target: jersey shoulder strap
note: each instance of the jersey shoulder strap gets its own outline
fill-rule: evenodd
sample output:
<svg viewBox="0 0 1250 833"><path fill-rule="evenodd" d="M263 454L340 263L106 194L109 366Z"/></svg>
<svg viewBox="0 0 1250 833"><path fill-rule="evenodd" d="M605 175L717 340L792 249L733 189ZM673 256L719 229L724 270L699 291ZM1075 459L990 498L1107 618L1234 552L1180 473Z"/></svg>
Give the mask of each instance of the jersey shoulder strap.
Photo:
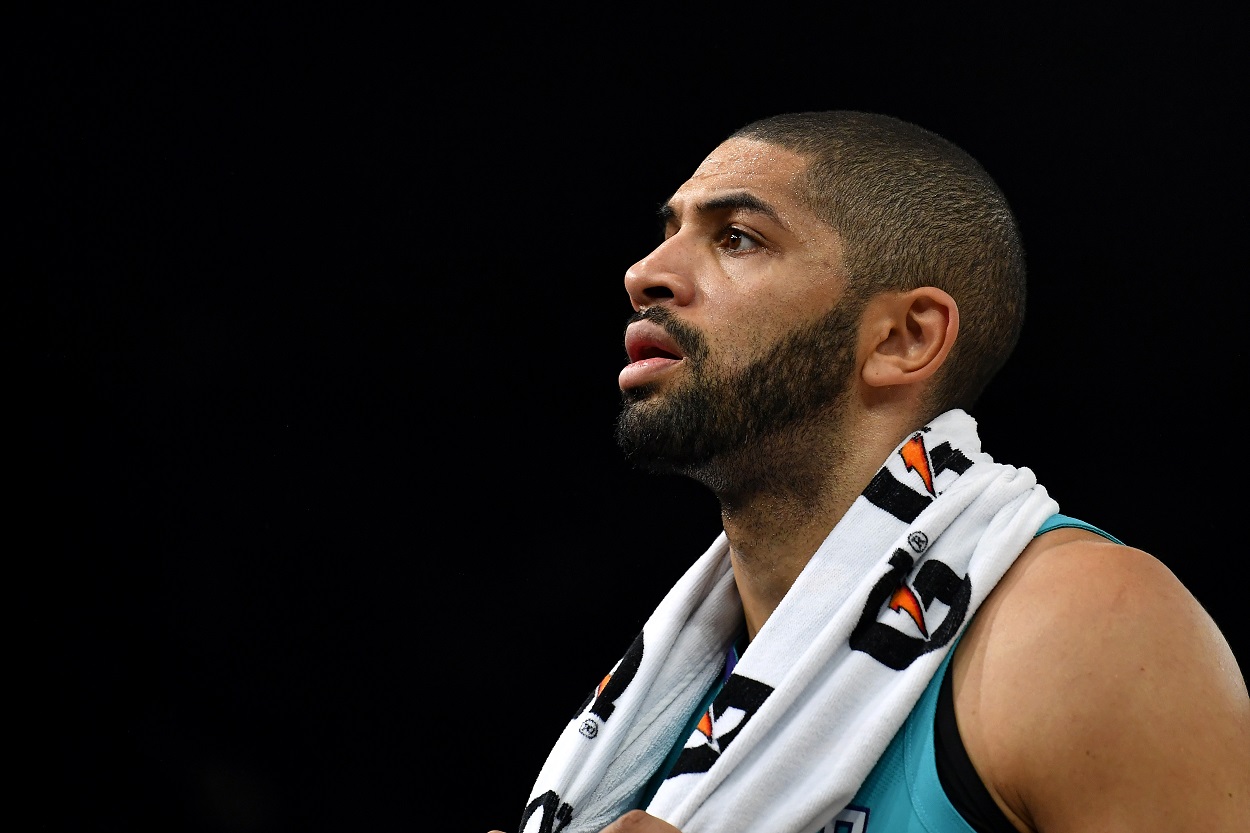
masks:
<svg viewBox="0 0 1250 833"><path fill-rule="evenodd" d="M1065 515L1057 513L1047 518L1038 529L1034 536L1035 537L1051 530L1061 528L1081 528L1099 535L1115 543L1121 544L1125 543L1109 533L1082 520Z"/></svg>

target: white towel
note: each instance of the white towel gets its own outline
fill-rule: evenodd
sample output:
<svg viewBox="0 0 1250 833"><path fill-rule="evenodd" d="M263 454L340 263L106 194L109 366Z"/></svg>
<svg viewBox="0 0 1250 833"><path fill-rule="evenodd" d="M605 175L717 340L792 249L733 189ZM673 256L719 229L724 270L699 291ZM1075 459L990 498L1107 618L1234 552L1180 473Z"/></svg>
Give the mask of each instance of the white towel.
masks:
<svg viewBox="0 0 1250 833"><path fill-rule="evenodd" d="M981 451L974 418L954 409L901 442L816 552L790 590L750 644L647 809L687 833L816 833L847 805L917 701L956 636L1041 525L1059 507L1029 469L1000 464ZM728 649L742 625L742 611L731 571L727 541L723 532L663 598L632 645L559 736L537 778L520 825L522 833L593 833L634 806L722 669Z"/></svg>

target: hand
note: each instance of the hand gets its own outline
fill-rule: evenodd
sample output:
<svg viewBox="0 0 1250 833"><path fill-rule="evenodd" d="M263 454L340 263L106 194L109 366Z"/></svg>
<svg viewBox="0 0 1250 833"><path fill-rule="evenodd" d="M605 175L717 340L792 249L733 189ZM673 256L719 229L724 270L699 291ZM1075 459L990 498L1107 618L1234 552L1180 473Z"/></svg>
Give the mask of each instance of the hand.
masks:
<svg viewBox="0 0 1250 833"><path fill-rule="evenodd" d="M611 823L600 831L600 833L681 833L677 828L657 817L652 816L640 810L632 810ZM504 831L493 830L488 833L504 833Z"/></svg>

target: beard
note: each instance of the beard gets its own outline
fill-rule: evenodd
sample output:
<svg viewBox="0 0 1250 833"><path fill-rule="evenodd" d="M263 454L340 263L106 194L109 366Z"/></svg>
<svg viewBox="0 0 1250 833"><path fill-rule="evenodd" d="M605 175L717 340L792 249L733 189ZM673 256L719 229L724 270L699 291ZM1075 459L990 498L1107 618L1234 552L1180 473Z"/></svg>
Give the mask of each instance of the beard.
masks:
<svg viewBox="0 0 1250 833"><path fill-rule="evenodd" d="M652 385L625 390L614 433L627 460L639 468L656 473L676 473L692 477L719 491L762 485L761 481L782 479L796 484L817 459L826 459L833 449L812 446L811 437L828 434L820 427L836 425L845 410L844 400L855 365L855 349L863 304L849 294L821 319L794 329L748 365L729 371L716 367L702 333L678 320L666 307L656 307L631 319L647 318L663 327L684 352L689 376L670 393L659 395Z"/></svg>

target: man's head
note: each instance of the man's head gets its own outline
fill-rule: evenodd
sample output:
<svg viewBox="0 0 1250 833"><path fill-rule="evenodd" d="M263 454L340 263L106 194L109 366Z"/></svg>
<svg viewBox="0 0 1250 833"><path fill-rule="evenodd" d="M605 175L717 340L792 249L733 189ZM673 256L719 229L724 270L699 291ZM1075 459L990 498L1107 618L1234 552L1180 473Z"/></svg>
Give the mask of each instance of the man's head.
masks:
<svg viewBox="0 0 1250 833"><path fill-rule="evenodd" d="M626 333L630 363L620 377L625 404L618 425L618 439L631 460L693 475L712 486L778 476L782 469L798 473L830 462L812 460L812 453L834 456L849 397L872 393L873 355L884 356L893 387L923 392L924 419L952 407L969 407L1016 343L1023 313L1023 259L1011 214L993 182L969 156L933 134L895 119L867 114L834 112L784 115L746 125L714 150L662 208L665 241L626 273L626 288L638 313ZM908 341L913 331L931 340ZM899 361L913 368L899 376ZM920 364L912 354L927 349ZM857 372L868 386L855 386ZM836 442L812 441L818 434Z"/></svg>

